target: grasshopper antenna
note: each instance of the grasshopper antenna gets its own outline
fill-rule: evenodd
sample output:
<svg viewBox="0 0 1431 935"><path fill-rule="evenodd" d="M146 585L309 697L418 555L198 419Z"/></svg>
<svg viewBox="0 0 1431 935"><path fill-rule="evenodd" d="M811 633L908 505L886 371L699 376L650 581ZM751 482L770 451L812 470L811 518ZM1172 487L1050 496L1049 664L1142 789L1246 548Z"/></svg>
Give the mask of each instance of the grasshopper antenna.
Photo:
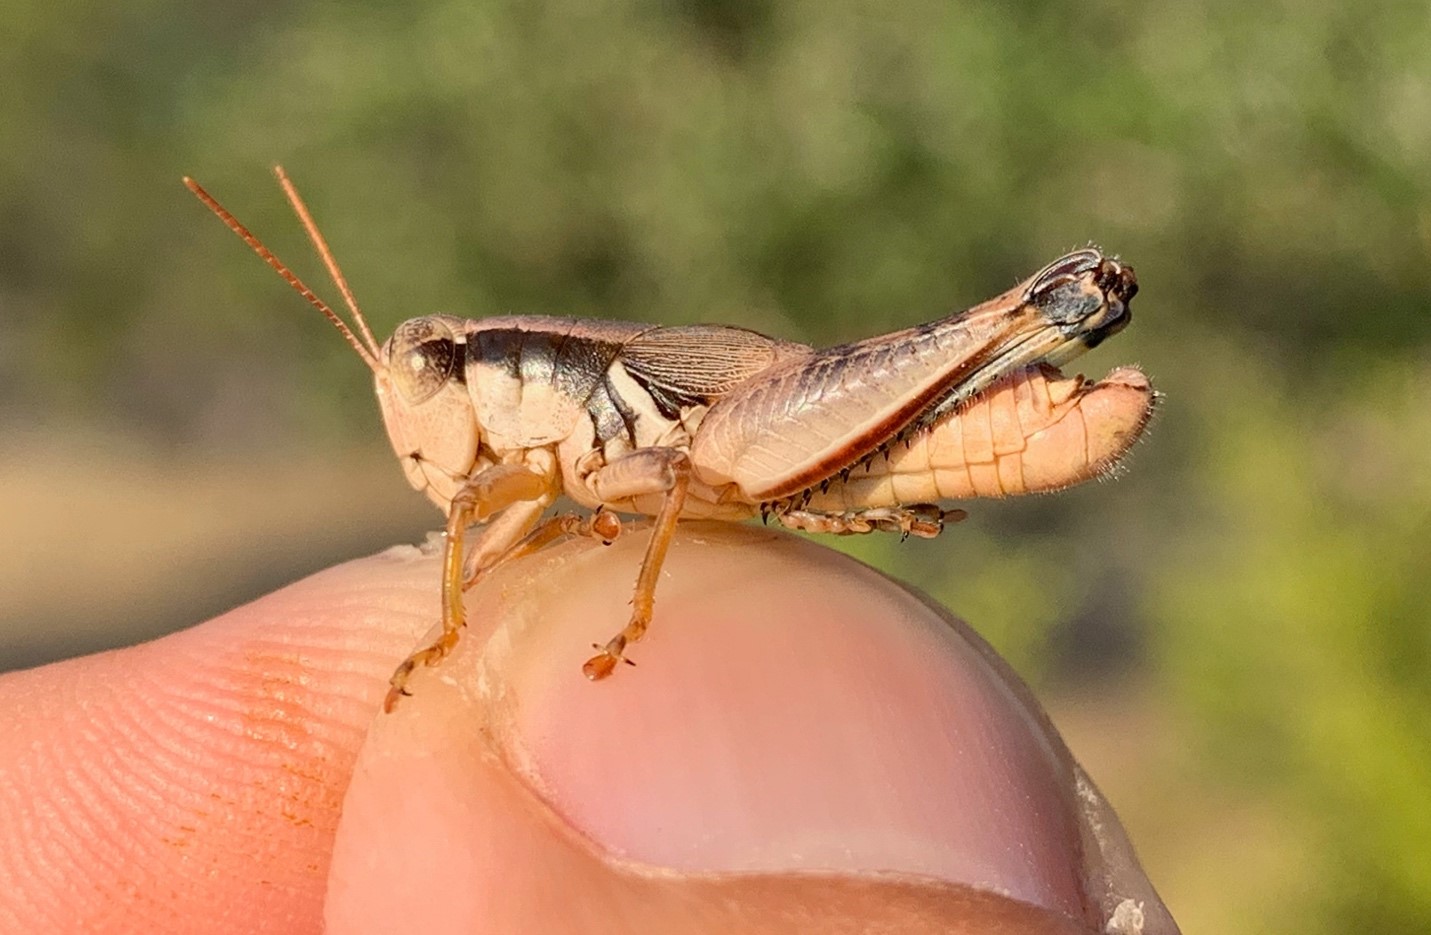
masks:
<svg viewBox="0 0 1431 935"><path fill-rule="evenodd" d="M327 246L318 232L310 215L280 166L275 171L285 192L352 311L367 344L360 340L346 323L268 248L197 182L185 175L183 182L197 198L293 288L333 324L374 373L380 372L379 348Z"/></svg>
<svg viewBox="0 0 1431 935"><path fill-rule="evenodd" d="M327 268L332 279L338 288L369 349L376 359L379 346L360 309L349 285L327 243L294 185L281 165L274 165L273 172L309 237L311 242Z"/></svg>

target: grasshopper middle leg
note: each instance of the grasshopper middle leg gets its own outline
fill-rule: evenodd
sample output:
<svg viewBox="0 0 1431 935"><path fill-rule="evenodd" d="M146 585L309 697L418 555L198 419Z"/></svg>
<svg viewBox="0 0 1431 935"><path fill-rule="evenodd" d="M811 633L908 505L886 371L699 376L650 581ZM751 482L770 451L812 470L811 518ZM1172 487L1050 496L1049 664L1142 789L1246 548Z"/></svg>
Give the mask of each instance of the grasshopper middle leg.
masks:
<svg viewBox="0 0 1431 935"><path fill-rule="evenodd" d="M583 665L583 673L593 681L608 677L622 659L627 645L640 639L648 629L654 606L654 591L678 520L684 505L691 474L691 465L688 455L679 450L666 448L648 448L633 452L596 471L588 480L589 487L605 502L616 502L633 497L658 493L664 494L662 505L654 520L651 536L639 573L632 600L633 609L628 624Z"/></svg>

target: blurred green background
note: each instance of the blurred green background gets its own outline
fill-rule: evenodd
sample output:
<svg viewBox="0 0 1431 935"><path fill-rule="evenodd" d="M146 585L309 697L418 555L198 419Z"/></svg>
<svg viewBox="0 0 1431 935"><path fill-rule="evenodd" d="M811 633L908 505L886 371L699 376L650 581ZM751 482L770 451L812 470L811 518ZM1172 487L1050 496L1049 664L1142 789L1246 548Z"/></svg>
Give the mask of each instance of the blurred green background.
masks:
<svg viewBox="0 0 1431 935"><path fill-rule="evenodd" d="M267 170L285 163L309 201L381 336L411 314L521 312L744 324L785 337L828 344L927 319L997 293L1063 251L1094 240L1138 268L1134 326L1080 364L1093 376L1123 362L1141 363L1167 399L1121 480L1024 502L972 505L972 518L935 542L837 542L933 594L977 624L1029 679L1126 821L1155 881L1187 932L1431 932L1431 115L1431 13L1422 3L1036 3L672 0L637 2L204 3L11 0L0 45L0 458L0 667L25 666L150 636L196 621L331 562L420 537L439 516L406 486L384 440L364 369L331 330L195 202L178 181L192 173L312 282L324 279Z"/></svg>

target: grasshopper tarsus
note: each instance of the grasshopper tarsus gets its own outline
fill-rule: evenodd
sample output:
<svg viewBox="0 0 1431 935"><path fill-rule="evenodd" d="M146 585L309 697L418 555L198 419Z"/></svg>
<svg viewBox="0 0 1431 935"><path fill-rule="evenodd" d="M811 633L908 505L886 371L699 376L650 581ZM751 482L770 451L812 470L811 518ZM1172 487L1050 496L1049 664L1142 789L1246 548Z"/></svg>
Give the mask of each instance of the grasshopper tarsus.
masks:
<svg viewBox="0 0 1431 935"><path fill-rule="evenodd" d="M631 659L623 654L623 650L604 649L594 643L593 647L601 650L582 665L582 672L589 681L600 681L610 676L617 667L619 662L635 668L637 664Z"/></svg>
<svg viewBox="0 0 1431 935"><path fill-rule="evenodd" d="M922 538L935 538L941 533L946 517L963 518L964 512L959 510L944 512L935 504L914 504L906 507L880 507L857 510L827 511L800 509L790 509L777 513L777 518L785 527L808 532L841 535L859 535L877 532L897 532L903 541L912 535Z"/></svg>
<svg viewBox="0 0 1431 935"><path fill-rule="evenodd" d="M608 653L602 652L586 661L582 667L582 672L589 681L600 681L610 676L615 669L618 659Z"/></svg>
<svg viewBox="0 0 1431 935"><path fill-rule="evenodd" d="M391 713L395 708L399 700L403 697L411 697L411 692L402 687L390 686L384 700L383 707L384 713Z"/></svg>
<svg viewBox="0 0 1431 935"><path fill-rule="evenodd" d="M591 517L589 523L590 534L599 538L603 545L611 546L621 533L621 521L615 514L602 506Z"/></svg>

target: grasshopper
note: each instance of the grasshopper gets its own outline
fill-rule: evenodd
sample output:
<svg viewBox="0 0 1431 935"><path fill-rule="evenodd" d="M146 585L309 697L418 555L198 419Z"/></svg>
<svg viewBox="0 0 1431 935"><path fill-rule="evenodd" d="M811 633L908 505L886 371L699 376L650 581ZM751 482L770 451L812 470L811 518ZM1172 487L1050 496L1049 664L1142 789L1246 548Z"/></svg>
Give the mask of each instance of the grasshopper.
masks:
<svg viewBox="0 0 1431 935"><path fill-rule="evenodd" d="M1063 256L1003 294L945 319L821 350L728 325L675 326L538 316L462 318L434 313L404 321L384 344L376 341L309 210L280 166L278 182L351 312L356 332L195 181L183 180L199 199L335 326L373 373L387 435L410 483L446 513L442 568L442 633L396 668L384 708L397 704L415 667L435 664L453 649L465 624L463 593L495 567L568 536L588 536L609 542L622 531L616 512L654 517L627 624L582 666L592 681L608 677L651 621L658 577L677 523L681 519L745 520L757 516L796 530L840 534L886 531L931 538L964 511L941 509L938 502L1052 491L1109 473L1141 434L1152 413L1156 393L1138 368L1121 367L1099 382L1063 377L1057 367L1127 326L1137 285L1133 269L1091 247ZM592 512L545 514L561 494ZM465 549L465 534L474 525L486 525L483 535Z"/></svg>

